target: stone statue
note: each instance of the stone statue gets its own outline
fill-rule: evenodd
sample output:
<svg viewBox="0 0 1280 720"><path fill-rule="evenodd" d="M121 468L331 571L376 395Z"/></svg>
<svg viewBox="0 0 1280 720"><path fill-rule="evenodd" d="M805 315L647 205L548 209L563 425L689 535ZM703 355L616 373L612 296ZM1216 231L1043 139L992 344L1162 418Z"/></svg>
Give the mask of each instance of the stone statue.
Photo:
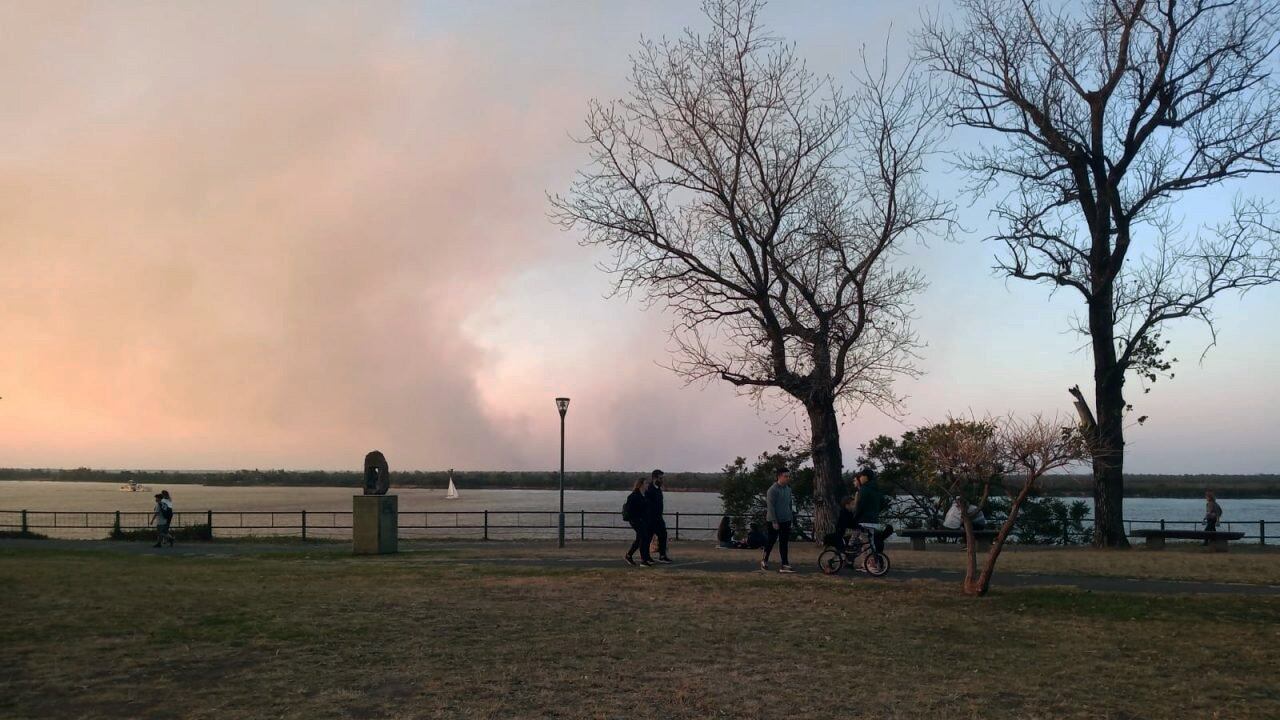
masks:
<svg viewBox="0 0 1280 720"><path fill-rule="evenodd" d="M389 468L385 456L379 451L375 450L366 454L364 462L364 482L363 495L385 495L389 488Z"/></svg>

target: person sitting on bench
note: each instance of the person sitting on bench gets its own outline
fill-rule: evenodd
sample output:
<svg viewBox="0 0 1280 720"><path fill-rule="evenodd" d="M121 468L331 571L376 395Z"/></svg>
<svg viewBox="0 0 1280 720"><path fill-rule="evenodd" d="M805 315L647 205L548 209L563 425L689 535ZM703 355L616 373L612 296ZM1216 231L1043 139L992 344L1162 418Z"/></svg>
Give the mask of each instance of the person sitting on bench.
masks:
<svg viewBox="0 0 1280 720"><path fill-rule="evenodd" d="M963 528L963 511L961 498L957 496L948 511L943 521L943 528L954 530ZM974 530L984 530L987 524L985 516L980 507L976 506L969 507L969 514Z"/></svg>

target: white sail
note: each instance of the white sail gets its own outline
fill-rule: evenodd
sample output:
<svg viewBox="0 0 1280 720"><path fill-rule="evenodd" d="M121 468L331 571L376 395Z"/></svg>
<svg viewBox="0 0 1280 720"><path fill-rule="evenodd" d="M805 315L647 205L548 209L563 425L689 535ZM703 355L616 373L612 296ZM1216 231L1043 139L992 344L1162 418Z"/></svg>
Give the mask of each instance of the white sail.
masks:
<svg viewBox="0 0 1280 720"><path fill-rule="evenodd" d="M457 489L452 478L450 478L447 492L446 499L457 499L459 496Z"/></svg>

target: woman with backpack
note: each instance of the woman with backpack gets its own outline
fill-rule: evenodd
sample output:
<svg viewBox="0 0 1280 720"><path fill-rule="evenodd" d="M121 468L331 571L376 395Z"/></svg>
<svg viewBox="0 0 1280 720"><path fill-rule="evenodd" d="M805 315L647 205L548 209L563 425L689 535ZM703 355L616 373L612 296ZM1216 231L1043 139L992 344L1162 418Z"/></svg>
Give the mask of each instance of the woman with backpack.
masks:
<svg viewBox="0 0 1280 720"><path fill-rule="evenodd" d="M625 557L625 561L635 567L634 553L639 549L641 556L640 566L648 567L653 565L650 553L651 532L647 522L647 503L643 493L648 479L642 477L636 481L624 505L622 518L630 524L635 533L635 538Z"/></svg>
<svg viewBox="0 0 1280 720"><path fill-rule="evenodd" d="M174 542L174 538L170 531L170 525L173 515L173 506L167 490L154 496L156 503L153 513L152 518L157 530L157 541L153 547L160 548L166 540L172 548Z"/></svg>

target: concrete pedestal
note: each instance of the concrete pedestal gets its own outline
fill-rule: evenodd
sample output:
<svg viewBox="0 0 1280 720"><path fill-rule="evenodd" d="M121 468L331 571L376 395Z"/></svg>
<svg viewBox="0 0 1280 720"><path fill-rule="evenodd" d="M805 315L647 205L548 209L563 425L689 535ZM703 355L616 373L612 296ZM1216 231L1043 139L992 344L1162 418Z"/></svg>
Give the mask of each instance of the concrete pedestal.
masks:
<svg viewBox="0 0 1280 720"><path fill-rule="evenodd" d="M398 552L398 495L358 495L353 497L352 532L354 554L389 554Z"/></svg>

